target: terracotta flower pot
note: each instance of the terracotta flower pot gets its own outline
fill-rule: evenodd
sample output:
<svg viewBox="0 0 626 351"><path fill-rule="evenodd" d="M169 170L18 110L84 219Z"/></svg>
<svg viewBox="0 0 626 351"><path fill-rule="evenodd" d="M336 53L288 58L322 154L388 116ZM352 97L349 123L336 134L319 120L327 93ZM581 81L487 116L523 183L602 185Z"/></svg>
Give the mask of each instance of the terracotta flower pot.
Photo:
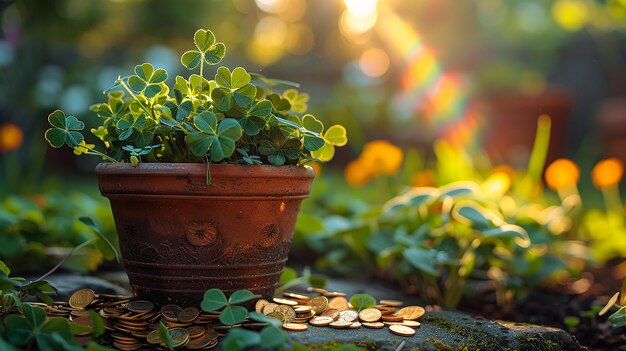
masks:
<svg viewBox="0 0 626 351"><path fill-rule="evenodd" d="M309 195L315 172L309 167L289 166L210 165L212 185L205 185L206 164L157 164L143 163L136 167L126 164L99 164L96 169L101 193L110 200L120 243L121 255L135 295L161 304L172 303L189 306L201 301L203 293L210 288L219 288L228 293L240 289L248 289L269 298L273 294L287 258L301 201Z"/></svg>

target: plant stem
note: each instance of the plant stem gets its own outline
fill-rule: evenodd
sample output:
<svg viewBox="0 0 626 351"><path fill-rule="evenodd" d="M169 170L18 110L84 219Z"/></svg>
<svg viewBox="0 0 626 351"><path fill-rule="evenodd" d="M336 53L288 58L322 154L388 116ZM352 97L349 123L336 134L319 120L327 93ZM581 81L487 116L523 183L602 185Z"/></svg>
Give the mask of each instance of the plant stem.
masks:
<svg viewBox="0 0 626 351"><path fill-rule="evenodd" d="M117 78L119 79L117 80L124 89L128 92L144 111L145 112L154 119L156 119L155 117L148 108L149 107L144 106L134 93L132 91L124 82L121 78Z"/></svg>
<svg viewBox="0 0 626 351"><path fill-rule="evenodd" d="M87 149L87 154L93 155L100 156L114 163L119 163L119 161L114 159L107 155L97 150L93 149Z"/></svg>
<svg viewBox="0 0 626 351"><path fill-rule="evenodd" d="M42 276L37 279L32 282L35 282L40 281L46 278L52 274L61 267L62 264L79 250L95 241L98 238L93 238L86 241L72 249L60 262L49 271Z"/></svg>
<svg viewBox="0 0 626 351"><path fill-rule="evenodd" d="M204 57L204 52L201 53L200 71L200 78L201 76L200 83L200 94L202 94L203 88L203 67L205 56Z"/></svg>

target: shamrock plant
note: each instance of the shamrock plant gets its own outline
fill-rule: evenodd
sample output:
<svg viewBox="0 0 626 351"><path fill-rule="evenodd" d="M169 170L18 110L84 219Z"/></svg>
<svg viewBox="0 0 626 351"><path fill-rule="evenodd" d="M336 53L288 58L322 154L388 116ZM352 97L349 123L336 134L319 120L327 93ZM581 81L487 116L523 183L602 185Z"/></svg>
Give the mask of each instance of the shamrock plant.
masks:
<svg viewBox="0 0 626 351"><path fill-rule="evenodd" d="M258 74L251 74L241 67L230 69L223 66L216 69L213 77L207 74L207 66L217 65L225 55L225 45L218 42L211 31L200 29L194 35L195 49L184 52L180 60L183 66L194 72L187 77L176 76L171 87L167 84L169 77L167 71L147 63L135 66L133 76L118 78L113 86L107 90L108 101L93 105L90 109L100 117L98 126L90 132L103 143L103 149L87 143L83 134L84 123L74 116L66 116L61 110L54 111L48 118L52 127L44 134L51 146L56 148L66 145L74 149L76 154L87 154L99 156L110 162L130 162L135 166L141 162L188 162L285 165L302 165L314 160L329 161L334 155L336 147L348 143L344 126L334 125L326 129L321 121L307 112L309 95L298 91L299 84L280 80L269 79Z"/></svg>

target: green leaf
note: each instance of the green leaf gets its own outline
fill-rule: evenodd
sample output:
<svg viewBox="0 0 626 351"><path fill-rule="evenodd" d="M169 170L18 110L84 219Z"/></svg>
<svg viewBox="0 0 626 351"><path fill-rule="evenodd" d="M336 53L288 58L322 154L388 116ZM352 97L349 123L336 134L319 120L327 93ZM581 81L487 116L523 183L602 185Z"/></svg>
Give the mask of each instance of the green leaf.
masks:
<svg viewBox="0 0 626 351"><path fill-rule="evenodd" d="M32 324L34 328L38 328L45 322L46 318L46 312L42 308L25 303L21 305L20 309L27 320Z"/></svg>
<svg viewBox="0 0 626 351"><path fill-rule="evenodd" d="M260 295L257 295L253 293L248 290L242 289L244 290L238 290L232 293L228 301L229 304L239 304L253 299L257 299L261 297Z"/></svg>
<svg viewBox="0 0 626 351"><path fill-rule="evenodd" d="M257 322L264 323L268 323L277 327L282 327L282 322L279 320L275 318L259 313L252 311L248 313L248 315L251 319Z"/></svg>
<svg viewBox="0 0 626 351"><path fill-rule="evenodd" d="M209 312L218 310L227 305L227 299L223 292L219 289L214 288L206 291L203 297L203 300L201 304L202 311Z"/></svg>
<svg viewBox="0 0 626 351"><path fill-rule="evenodd" d="M372 307L376 305L376 299L370 295L366 294L356 294L351 297L349 301L353 308L359 311L363 310L363 309Z"/></svg>
<svg viewBox="0 0 626 351"><path fill-rule="evenodd" d="M227 112L231 110L233 106L233 94L228 90L224 88L217 88L212 91L211 96L212 100L215 102L215 106L218 110L223 112Z"/></svg>
<svg viewBox="0 0 626 351"><path fill-rule="evenodd" d="M234 328L229 330L228 334L226 336L222 341L221 346L222 351L239 351L248 349L249 347L259 345L261 341L260 334L243 328Z"/></svg>
<svg viewBox="0 0 626 351"><path fill-rule="evenodd" d="M226 67L223 66L218 68L215 76L215 80L218 85L219 86L230 90L232 88L231 84L232 74L231 76L231 71Z"/></svg>
<svg viewBox="0 0 626 351"><path fill-rule="evenodd" d="M305 135L303 139L303 143L305 148L310 151L315 151L320 149L324 146L326 142L323 138L313 136Z"/></svg>
<svg viewBox="0 0 626 351"><path fill-rule="evenodd" d="M305 113L308 107L307 103L309 99L309 95L305 93L300 93L295 89L288 89L283 92L283 97L288 100L291 106L291 110L296 113Z"/></svg>
<svg viewBox="0 0 626 351"><path fill-rule="evenodd" d="M167 328L163 322L164 321L160 321L159 324L159 331L158 333L160 338L168 349L170 350L174 350L174 342Z"/></svg>
<svg viewBox="0 0 626 351"><path fill-rule="evenodd" d="M454 208L452 214L455 219L462 223L470 225L474 228L482 229L487 228L491 226L491 222L487 216L484 212L485 210L477 204L473 202L468 201L464 201L457 204Z"/></svg>
<svg viewBox="0 0 626 351"><path fill-rule="evenodd" d="M272 111L272 103L268 100L263 100L259 102L249 111L249 115L264 118L268 118Z"/></svg>
<svg viewBox="0 0 626 351"><path fill-rule="evenodd" d="M311 234L324 231L325 227L323 221L318 217L314 215L307 213L300 213L297 218L296 227L296 232L301 233L307 234Z"/></svg>
<svg viewBox="0 0 626 351"><path fill-rule="evenodd" d="M521 247L526 248L530 246L531 242L528 234L526 230L520 226L514 225L506 224L499 227L482 231L481 234L486 237L491 238L514 238L516 243Z"/></svg>
<svg viewBox="0 0 626 351"><path fill-rule="evenodd" d="M61 147L64 143L73 148L81 143L85 139L79 131L84 129L84 123L80 121L74 116L66 116L61 110L56 110L48 116L48 121L54 127L47 130L45 134L45 137L52 146L56 148Z"/></svg>
<svg viewBox="0 0 626 351"><path fill-rule="evenodd" d="M403 251L403 256L406 261L414 267L420 271L434 276L438 276L439 272L437 271L435 266L436 252L435 250L427 250L419 248L408 248Z"/></svg>
<svg viewBox="0 0 626 351"><path fill-rule="evenodd" d="M261 330L260 334L261 342L261 347L270 349L272 348L276 348L283 345L287 342L287 334L282 330L275 326L272 325L265 327Z"/></svg>
<svg viewBox="0 0 626 351"><path fill-rule="evenodd" d="M280 277L279 281L279 285L282 285L288 282L298 278L297 272L292 268L288 267L285 267L285 268L281 274Z"/></svg>
<svg viewBox="0 0 626 351"><path fill-rule="evenodd" d="M24 318L20 317L16 314L10 314L4 318L3 322L6 327L6 333L5 335L10 343L17 346L21 346L27 344L33 337L33 326Z"/></svg>
<svg viewBox="0 0 626 351"><path fill-rule="evenodd" d="M215 43L216 39L214 33L209 30L200 29L195 32L194 37L194 42L196 46L199 51L204 52L208 51Z"/></svg>
<svg viewBox="0 0 626 351"><path fill-rule="evenodd" d="M137 92L141 92L145 89L147 85L146 81L139 77L140 76L133 76L129 77L128 82L129 87L134 91Z"/></svg>
<svg viewBox="0 0 626 351"><path fill-rule="evenodd" d="M97 336L100 336L104 334L106 330L105 331L104 322L102 316L98 313L92 310L88 310L89 316L91 320L92 321L94 334Z"/></svg>
<svg viewBox="0 0 626 351"><path fill-rule="evenodd" d="M111 252L114 256L117 262L121 262L117 247L117 235L110 239L104 234L102 230L98 224L92 217L82 216L78 218L79 221L87 226L93 231L97 234L98 238L102 241ZM100 250L106 258L108 256L108 252L104 251L105 250Z"/></svg>
<svg viewBox="0 0 626 351"><path fill-rule="evenodd" d="M277 94L270 94L266 97L272 104L273 108L278 112L285 112L290 110L291 109L291 105L287 99L283 98Z"/></svg>
<svg viewBox="0 0 626 351"><path fill-rule="evenodd" d="M160 68L155 70L150 80L150 83L156 84L161 83L166 81L168 76L166 71L165 70L165 69Z"/></svg>
<svg viewBox="0 0 626 351"><path fill-rule="evenodd" d="M144 95L148 98L152 98L161 93L162 91L163 90L161 85L157 84L148 84L144 91Z"/></svg>
<svg viewBox="0 0 626 351"><path fill-rule="evenodd" d="M235 142L241 138L242 132L241 125L234 119L230 118L226 118L219 122L217 133L217 138L210 147L210 151L211 161L215 162L219 162L233 154L235 150Z"/></svg>
<svg viewBox="0 0 626 351"><path fill-rule="evenodd" d="M194 107L192 101L186 100L179 105L177 110L176 117L175 117L178 122L180 122L187 117L192 113Z"/></svg>
<svg viewBox="0 0 626 351"><path fill-rule="evenodd" d="M623 306L617 311L611 315L608 319L609 324L615 328L626 326L626 306Z"/></svg>
<svg viewBox="0 0 626 351"><path fill-rule="evenodd" d="M202 59L202 53L194 50L190 50L183 53L181 57L181 64L185 67L190 70L194 70L195 69L199 66Z"/></svg>
<svg viewBox="0 0 626 351"><path fill-rule="evenodd" d="M200 157L205 156L212 146L216 139L214 135L210 135L202 132L191 132L185 136L185 141L194 156Z"/></svg>
<svg viewBox="0 0 626 351"><path fill-rule="evenodd" d="M329 143L325 143L322 147L314 151L311 151L311 155L312 157L324 162L330 161L334 156L335 152L335 149L333 145Z"/></svg>
<svg viewBox="0 0 626 351"><path fill-rule="evenodd" d="M245 134L252 136L257 135L260 131L264 129L266 125L266 121L262 118L254 116L245 116L238 120Z"/></svg>
<svg viewBox="0 0 626 351"><path fill-rule="evenodd" d="M324 124L312 115L308 114L304 116L302 118L302 126L306 129L313 132L320 134L324 131Z"/></svg>
<svg viewBox="0 0 626 351"><path fill-rule="evenodd" d="M248 84L238 89L233 92L233 97L238 106L244 108L250 105L253 101L256 95L256 88L253 84Z"/></svg>
<svg viewBox="0 0 626 351"><path fill-rule="evenodd" d="M221 313L219 319L222 324L227 325L231 325L238 324L242 322L247 318L248 312L246 308L239 306L233 306L227 305Z"/></svg>
<svg viewBox="0 0 626 351"><path fill-rule="evenodd" d="M0 336L0 350L7 351L21 351L12 345L10 344Z"/></svg>
<svg viewBox="0 0 626 351"><path fill-rule="evenodd" d="M343 126L339 125L333 125L326 131L324 135L324 139L329 143L334 146L343 146L347 144L347 131Z"/></svg>
<svg viewBox="0 0 626 351"><path fill-rule="evenodd" d="M7 276L9 275L11 271L9 267L2 261L0 261L0 272L2 272L6 274Z"/></svg>
<svg viewBox="0 0 626 351"><path fill-rule="evenodd" d="M222 43L215 43L212 48L206 52L205 53L205 61L207 64L214 65L219 63L225 55L225 53L226 49L224 44Z"/></svg>
<svg viewBox="0 0 626 351"><path fill-rule="evenodd" d="M250 83L251 78L250 76L244 68L240 67L236 67L232 72L231 76L230 83L231 88L236 89L242 88Z"/></svg>
<svg viewBox="0 0 626 351"><path fill-rule="evenodd" d="M148 82L151 78L154 71L154 68L152 64L148 63L143 63L143 64L135 66L134 71L137 76L144 81Z"/></svg>

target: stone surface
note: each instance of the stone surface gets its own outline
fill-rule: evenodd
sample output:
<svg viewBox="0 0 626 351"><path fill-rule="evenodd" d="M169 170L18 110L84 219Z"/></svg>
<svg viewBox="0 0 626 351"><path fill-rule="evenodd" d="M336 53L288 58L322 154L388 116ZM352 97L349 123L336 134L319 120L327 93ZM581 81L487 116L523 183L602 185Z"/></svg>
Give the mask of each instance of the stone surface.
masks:
<svg viewBox="0 0 626 351"><path fill-rule="evenodd" d="M366 328L342 330L310 326L306 332L288 332L291 341L311 346L326 348L333 345L348 343L365 347L371 350L468 351L574 351L584 350L569 334L559 329L498 321L490 321L473 317L463 313L449 311L429 312L419 320L422 324L413 337L403 337L392 334L388 329L370 329ZM52 276L48 280L59 289L59 299L67 299L72 292L84 287L89 287L100 293L129 294L127 290L119 286L129 287L125 273L109 273L101 276L107 280L92 277L66 274ZM330 279L327 289L331 291L340 291L351 295L357 293L366 293L374 296L378 299L396 299L404 301L405 305L421 303L414 297L404 295L383 285L375 283Z"/></svg>
<svg viewBox="0 0 626 351"><path fill-rule="evenodd" d="M91 288L97 293L123 295L130 295L129 291L106 280L100 279L95 277L72 274L55 274L45 279L58 290L58 295L53 298L56 300L67 301L72 293L82 288Z"/></svg>

